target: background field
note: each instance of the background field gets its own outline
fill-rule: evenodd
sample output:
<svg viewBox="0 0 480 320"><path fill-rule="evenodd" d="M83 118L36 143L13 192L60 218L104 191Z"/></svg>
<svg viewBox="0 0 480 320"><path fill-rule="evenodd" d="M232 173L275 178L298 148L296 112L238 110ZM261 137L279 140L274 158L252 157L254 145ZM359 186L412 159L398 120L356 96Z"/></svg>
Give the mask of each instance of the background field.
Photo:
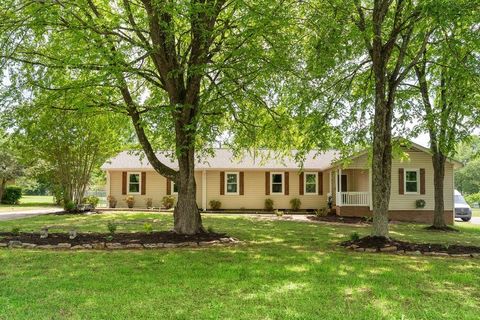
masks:
<svg viewBox="0 0 480 320"><path fill-rule="evenodd" d="M472 213L474 217L480 217L480 208L472 208Z"/></svg>
<svg viewBox="0 0 480 320"><path fill-rule="evenodd" d="M20 205L10 205L0 204L0 212L6 212L27 211L45 209L55 207L54 199L53 196L24 196L20 200Z"/></svg>

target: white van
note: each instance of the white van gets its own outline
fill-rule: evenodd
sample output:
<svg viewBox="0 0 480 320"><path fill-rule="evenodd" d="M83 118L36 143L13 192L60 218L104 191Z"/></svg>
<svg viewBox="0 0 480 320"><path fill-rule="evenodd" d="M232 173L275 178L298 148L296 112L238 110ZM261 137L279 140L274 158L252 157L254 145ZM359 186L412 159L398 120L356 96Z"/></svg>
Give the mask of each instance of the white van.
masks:
<svg viewBox="0 0 480 320"><path fill-rule="evenodd" d="M459 191L455 190L454 191L454 202L455 214L455 218L460 218L464 221L466 222L471 220L472 214L472 210Z"/></svg>

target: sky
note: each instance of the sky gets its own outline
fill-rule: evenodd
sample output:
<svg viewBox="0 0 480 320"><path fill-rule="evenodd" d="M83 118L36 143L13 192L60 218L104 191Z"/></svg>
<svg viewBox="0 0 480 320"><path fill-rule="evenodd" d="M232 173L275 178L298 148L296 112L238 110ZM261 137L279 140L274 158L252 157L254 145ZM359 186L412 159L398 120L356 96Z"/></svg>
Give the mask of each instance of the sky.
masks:
<svg viewBox="0 0 480 320"><path fill-rule="evenodd" d="M429 137L427 133L424 133L413 139L411 140L414 142L424 147L429 148Z"/></svg>

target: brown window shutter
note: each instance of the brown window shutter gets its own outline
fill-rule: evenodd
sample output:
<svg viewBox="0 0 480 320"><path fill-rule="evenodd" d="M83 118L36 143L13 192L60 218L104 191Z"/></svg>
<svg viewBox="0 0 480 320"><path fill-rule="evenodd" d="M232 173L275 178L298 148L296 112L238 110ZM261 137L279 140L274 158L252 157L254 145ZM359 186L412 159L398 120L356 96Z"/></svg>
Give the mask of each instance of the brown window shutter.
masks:
<svg viewBox="0 0 480 320"><path fill-rule="evenodd" d="M220 172L220 195L224 195L225 193L225 172L221 171L223 172Z"/></svg>
<svg viewBox="0 0 480 320"><path fill-rule="evenodd" d="M122 195L126 195L127 193L127 172L122 172Z"/></svg>
<svg viewBox="0 0 480 320"><path fill-rule="evenodd" d="M145 195L146 193L146 172L142 172L141 175L141 195Z"/></svg>
<svg viewBox="0 0 480 320"><path fill-rule="evenodd" d="M289 172L285 172L284 174L285 180L285 191L284 193L285 195L289 195Z"/></svg>
<svg viewBox="0 0 480 320"><path fill-rule="evenodd" d="M399 184L399 194L402 195L404 194L404 170L403 168L399 168L399 180L398 178Z"/></svg>
<svg viewBox="0 0 480 320"><path fill-rule="evenodd" d="M270 172L265 172L265 195L270 195Z"/></svg>
<svg viewBox="0 0 480 320"><path fill-rule="evenodd" d="M420 170L420 194L424 195L426 190L425 189L425 169L423 168L421 169Z"/></svg>
<svg viewBox="0 0 480 320"><path fill-rule="evenodd" d="M323 195L323 172L318 172L318 178L317 182L318 186L318 193L319 195Z"/></svg>
<svg viewBox="0 0 480 320"><path fill-rule="evenodd" d="M244 195L244 172L240 172L239 175L239 181L240 179L239 184L240 184L239 189L239 193L240 195Z"/></svg>
<svg viewBox="0 0 480 320"><path fill-rule="evenodd" d="M172 179L168 178L166 180L167 185L166 186L166 193L167 195L171 195L171 180Z"/></svg>
<svg viewBox="0 0 480 320"><path fill-rule="evenodd" d="M302 171L299 176L299 195L304 195L304 174Z"/></svg>

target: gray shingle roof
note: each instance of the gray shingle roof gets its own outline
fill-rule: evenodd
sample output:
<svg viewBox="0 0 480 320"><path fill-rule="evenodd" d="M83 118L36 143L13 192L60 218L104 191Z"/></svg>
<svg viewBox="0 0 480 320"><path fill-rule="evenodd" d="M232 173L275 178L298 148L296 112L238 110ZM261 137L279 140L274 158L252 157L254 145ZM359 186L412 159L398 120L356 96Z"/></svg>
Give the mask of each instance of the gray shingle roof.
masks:
<svg viewBox="0 0 480 320"><path fill-rule="evenodd" d="M209 155L205 155L198 159L196 165L196 170L215 169L299 169L299 164L294 160L295 151L292 151L292 157L277 156L274 152L263 150L258 150L255 154L246 152L240 157L235 157L230 149L214 149L214 156ZM153 169L143 152L123 151L102 165L102 170L144 170ZM304 162L304 170L308 169L323 170L331 166L332 162L336 160L338 152L334 151L329 151L322 153L312 152L308 153ZM170 154L158 152L157 156L161 162L175 169L179 167Z"/></svg>

